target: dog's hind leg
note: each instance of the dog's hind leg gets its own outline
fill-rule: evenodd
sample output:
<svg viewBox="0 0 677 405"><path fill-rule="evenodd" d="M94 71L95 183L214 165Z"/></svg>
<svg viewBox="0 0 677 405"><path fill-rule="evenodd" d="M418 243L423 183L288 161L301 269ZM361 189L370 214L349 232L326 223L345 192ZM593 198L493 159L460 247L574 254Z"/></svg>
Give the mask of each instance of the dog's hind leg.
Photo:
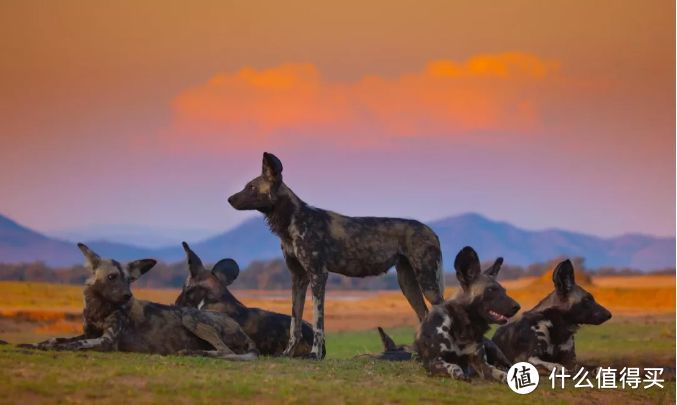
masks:
<svg viewBox="0 0 677 405"><path fill-rule="evenodd" d="M325 292L328 275L327 271L323 271L318 274L311 274L311 286L313 302L313 320L314 318L313 327L314 338L310 356L318 360L323 358L326 352L324 349L325 342L324 331L324 312Z"/></svg>
<svg viewBox="0 0 677 405"><path fill-rule="evenodd" d="M226 327L233 326L231 331L222 330L223 328L206 315L207 314L196 313L184 313L181 319L183 326L196 336L212 345L215 350L205 350L183 351L182 354L207 356L233 360L250 360L257 357L257 352L253 342L237 325L225 325ZM224 342L224 338L228 340L236 339L246 342L249 350L246 354L237 354Z"/></svg>
<svg viewBox="0 0 677 405"><path fill-rule="evenodd" d="M196 356L216 358L227 360L238 361L247 361L256 359L257 357L256 353L249 352L242 354L232 354L224 353L220 351L216 350L183 350L176 354L191 356Z"/></svg>
<svg viewBox="0 0 677 405"><path fill-rule="evenodd" d="M430 304L435 305L444 303L444 273L442 263L442 256L438 246L428 245L418 251L418 254L407 257L423 294Z"/></svg>
<svg viewBox="0 0 677 405"><path fill-rule="evenodd" d="M413 269L405 258L400 258L396 265L397 279L401 289L407 300L416 313L421 322L428 312L428 309L424 301L422 291Z"/></svg>

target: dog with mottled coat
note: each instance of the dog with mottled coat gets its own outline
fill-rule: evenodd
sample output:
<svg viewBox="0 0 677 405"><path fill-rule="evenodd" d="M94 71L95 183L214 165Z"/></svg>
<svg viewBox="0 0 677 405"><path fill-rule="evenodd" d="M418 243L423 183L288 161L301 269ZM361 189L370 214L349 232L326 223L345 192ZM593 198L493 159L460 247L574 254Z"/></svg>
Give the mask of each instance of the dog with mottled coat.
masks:
<svg viewBox="0 0 677 405"><path fill-rule="evenodd" d="M301 340L301 323L306 293L309 283L312 291L314 316L313 321L314 336L311 357L321 359L325 350L324 321L325 289L329 271L356 278L384 274L392 267L396 268L398 281L402 291L419 318L423 319L428 311L424 298L434 305L443 303L444 281L440 245L437 235L427 226L415 220L392 218L368 217L351 217L310 206L298 197L283 181L281 160L269 153L263 153L262 174L248 182L243 190L229 197L228 202L237 210L257 210L263 213L272 232L280 238L282 251L292 279L292 314L289 341L284 353L292 356Z"/></svg>
<svg viewBox="0 0 677 405"><path fill-rule="evenodd" d="M585 324L598 325L610 319L612 315L606 308L596 302L592 295L576 283L573 265L569 259L558 264L553 272L553 281L555 289L532 309L524 313L518 320L498 328L492 339L511 362L529 362L545 373L557 368L563 368L572 371L577 367L574 336L580 325Z"/></svg>
<svg viewBox="0 0 677 405"><path fill-rule="evenodd" d="M124 265L115 260L102 258L80 242L79 247L85 257L85 263L90 275L85 284L84 295L85 306L83 314L84 334L70 338L55 338L33 345L24 346L38 349L115 351L160 354L181 354L205 356L233 360L250 360L256 358L258 353L254 342L246 335L235 321L224 314L137 300L132 295L130 285L155 265L156 261L151 259L137 260Z"/></svg>
<svg viewBox="0 0 677 405"><path fill-rule="evenodd" d="M238 300L230 291L228 287L236 280L239 274L239 266L233 259L223 259L214 264L211 269L207 269L200 258L190 247L187 243L183 241L183 246L186 254L189 273L180 294L176 300L175 305L197 308L203 310L220 312L224 313L236 321L254 342L261 355L278 356L282 354L289 340L289 327L291 320L290 316L261 309L248 307ZM313 344L313 331L310 323L302 322L302 342L298 345L294 355L298 357L304 357L309 355Z"/></svg>
<svg viewBox="0 0 677 405"><path fill-rule="evenodd" d="M457 255L454 264L460 288L456 295L442 304L434 306L419 326L414 344L415 350L426 369L431 375L450 377L454 379L467 380L475 374L486 379L504 382L506 378L506 372L487 362L484 334L489 330L489 324L503 324L520 309L519 304L507 295L505 289L497 282L496 277L504 259L498 258L492 266L482 272L477 253L470 247L465 247Z"/></svg>

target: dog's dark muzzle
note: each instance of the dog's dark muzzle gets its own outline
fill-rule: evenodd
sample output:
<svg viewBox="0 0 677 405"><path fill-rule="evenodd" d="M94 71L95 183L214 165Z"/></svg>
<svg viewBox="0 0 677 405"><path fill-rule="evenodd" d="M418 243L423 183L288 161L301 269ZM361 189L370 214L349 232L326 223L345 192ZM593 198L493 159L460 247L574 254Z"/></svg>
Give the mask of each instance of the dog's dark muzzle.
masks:
<svg viewBox="0 0 677 405"><path fill-rule="evenodd" d="M244 209L243 208L242 199L239 192L235 194L231 195L227 200L230 205L234 208L238 210Z"/></svg>

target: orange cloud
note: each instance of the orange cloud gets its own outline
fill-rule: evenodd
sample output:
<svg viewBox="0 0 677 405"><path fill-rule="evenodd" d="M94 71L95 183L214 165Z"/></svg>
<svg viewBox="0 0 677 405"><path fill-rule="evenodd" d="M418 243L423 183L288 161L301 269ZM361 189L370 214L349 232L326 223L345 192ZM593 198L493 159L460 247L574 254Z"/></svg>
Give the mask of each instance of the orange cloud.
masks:
<svg viewBox="0 0 677 405"><path fill-rule="evenodd" d="M313 64L287 64L263 70L244 68L237 72L217 74L206 83L178 94L173 103L174 115L172 125L165 135L178 142L189 137L194 145L255 146L293 142L298 139L327 138L341 144L364 145L377 144L388 139L425 136L441 138L495 131L528 132L539 126L539 96L557 72L558 64L526 53L512 52L475 56L462 63L447 60L431 61L423 70L393 78L368 76L352 83L334 82L325 79Z"/></svg>

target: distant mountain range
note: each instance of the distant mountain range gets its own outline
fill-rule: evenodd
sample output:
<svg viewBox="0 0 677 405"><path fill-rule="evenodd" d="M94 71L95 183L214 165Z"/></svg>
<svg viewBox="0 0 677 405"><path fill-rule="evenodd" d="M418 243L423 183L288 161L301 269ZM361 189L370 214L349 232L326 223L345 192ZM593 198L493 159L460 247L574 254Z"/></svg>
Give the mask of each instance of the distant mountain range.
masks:
<svg viewBox="0 0 677 405"><path fill-rule="evenodd" d="M104 240L115 243L130 244L144 248L156 249L172 245L178 245L184 240L201 240L211 236L216 232L205 229L193 228L177 228L144 226L140 225L118 224L100 224L96 225L86 226L65 229L49 232L48 236L73 242L95 240Z"/></svg>
<svg viewBox="0 0 677 405"><path fill-rule="evenodd" d="M505 222L494 221L477 214L464 214L428 223L439 235L446 261L445 269L450 270L452 255L465 245L472 245L484 261L502 255L508 264L525 266L537 262L544 262L560 256L583 256L589 269L607 266L651 270L675 267L675 237L658 237L636 234L629 234L611 238L602 238L585 234L553 229L537 231L525 230ZM225 257L231 257L237 260L243 268L253 261L281 257L279 240L268 230L263 218L257 216L226 232L198 242L188 241L196 252L202 256L204 261L213 262ZM0 262L10 263L19 262L42 261L52 266L64 266L82 263L82 258L74 243L48 237L18 224L0 214ZM91 248L103 255L121 260L128 260L143 257L152 257L169 262L184 260L183 251L179 245L156 248L142 247L102 240L86 242Z"/></svg>

